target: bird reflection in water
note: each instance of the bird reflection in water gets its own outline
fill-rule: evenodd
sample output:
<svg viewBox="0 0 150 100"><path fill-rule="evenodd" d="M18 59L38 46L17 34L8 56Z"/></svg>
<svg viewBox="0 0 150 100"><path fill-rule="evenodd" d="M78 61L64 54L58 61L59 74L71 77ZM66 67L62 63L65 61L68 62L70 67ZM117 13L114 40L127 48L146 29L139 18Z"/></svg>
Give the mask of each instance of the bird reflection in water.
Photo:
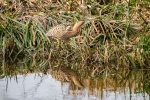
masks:
<svg viewBox="0 0 150 100"><path fill-rule="evenodd" d="M52 77L59 81L61 81L61 83L68 82L70 83L70 88L71 90L75 90L75 86L78 86L80 88L84 88L84 86L80 79L80 78L76 72L76 71L73 70L68 68L61 68L57 70L55 70L49 69L48 71L49 75L50 73Z"/></svg>

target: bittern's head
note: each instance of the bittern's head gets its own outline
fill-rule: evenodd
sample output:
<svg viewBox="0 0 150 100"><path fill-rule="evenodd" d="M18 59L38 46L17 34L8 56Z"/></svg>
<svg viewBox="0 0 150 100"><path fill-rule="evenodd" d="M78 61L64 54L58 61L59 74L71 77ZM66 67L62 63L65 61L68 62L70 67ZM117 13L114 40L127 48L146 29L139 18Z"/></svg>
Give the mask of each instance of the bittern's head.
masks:
<svg viewBox="0 0 150 100"><path fill-rule="evenodd" d="M79 32L77 31L81 29L83 24L84 24L84 21L78 21L73 27L73 31L75 32Z"/></svg>

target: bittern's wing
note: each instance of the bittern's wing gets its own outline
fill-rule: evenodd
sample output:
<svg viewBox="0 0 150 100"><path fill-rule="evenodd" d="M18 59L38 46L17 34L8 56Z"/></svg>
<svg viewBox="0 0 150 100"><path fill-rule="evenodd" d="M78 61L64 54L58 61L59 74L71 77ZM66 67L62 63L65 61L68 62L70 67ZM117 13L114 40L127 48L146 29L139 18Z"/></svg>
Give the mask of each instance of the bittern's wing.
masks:
<svg viewBox="0 0 150 100"><path fill-rule="evenodd" d="M47 36L51 36L56 38L60 38L65 34L67 33L65 32L71 31L73 26L73 25L69 23L70 24L61 24L54 27L49 30L46 34Z"/></svg>

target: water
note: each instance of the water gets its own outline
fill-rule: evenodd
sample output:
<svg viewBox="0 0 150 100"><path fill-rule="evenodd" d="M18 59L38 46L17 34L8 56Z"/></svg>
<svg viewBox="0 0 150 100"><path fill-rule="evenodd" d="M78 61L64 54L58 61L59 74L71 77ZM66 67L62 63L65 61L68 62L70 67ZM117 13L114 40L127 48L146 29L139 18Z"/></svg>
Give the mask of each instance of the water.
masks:
<svg viewBox="0 0 150 100"><path fill-rule="evenodd" d="M18 62L8 63L8 62L2 65L4 65L3 69L0 70L1 74L5 75L5 77L1 77L0 82L0 100L150 100L149 95L150 91L149 86L150 86L149 77L150 74L149 70L141 70L133 69L135 70L124 69L112 70L103 68L103 70L99 69L97 72L93 73L93 70L86 70L90 68L89 67L85 67L77 70L74 69L80 65L74 66L76 65L71 65L75 67L69 68L48 68L48 70L46 70L46 73L42 71L44 64L46 65L44 66L51 66L46 64L44 60L40 61L30 60L26 58L23 60Z"/></svg>
<svg viewBox="0 0 150 100"><path fill-rule="evenodd" d="M23 75L17 75L17 79L16 81L16 77L0 79L0 100L149 100L149 95L146 93L134 93L130 94L129 87L126 87L124 92L121 88L118 87L117 91L111 91L111 88L109 91L109 88L103 89L100 91L97 89L96 88L92 91L87 87L81 90L75 89L77 90L70 90L69 87L69 83L65 83L61 84L61 82L51 77L53 76L49 75L44 75L41 73L38 75L34 73L33 74L29 74L25 76ZM102 93L102 97L100 96Z"/></svg>

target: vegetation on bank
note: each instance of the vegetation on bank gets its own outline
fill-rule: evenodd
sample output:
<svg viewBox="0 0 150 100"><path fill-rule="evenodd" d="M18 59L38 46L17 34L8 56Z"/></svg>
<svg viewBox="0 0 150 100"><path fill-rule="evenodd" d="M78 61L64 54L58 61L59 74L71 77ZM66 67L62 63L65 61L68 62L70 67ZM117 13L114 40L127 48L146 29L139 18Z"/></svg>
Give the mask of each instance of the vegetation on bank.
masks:
<svg viewBox="0 0 150 100"><path fill-rule="evenodd" d="M150 2L147 0L116 0L104 2L104 0L81 0L82 2L77 1L79 0L57 0L59 1L51 0L51 2L48 0L24 0L20 1L14 0L1 0L0 3L0 41L0 51L1 51L0 55L7 57L11 57L16 58L21 55L25 55L32 56L36 53L37 57L44 57L48 59L48 61L65 62L69 63L76 62L88 65L93 64L111 64L119 66L130 67L134 68L137 67L144 68L148 68L149 64L150 54L150 22ZM85 23L80 36L71 39L69 43L62 40L61 49L57 47L58 43L53 39L45 36L46 31L53 26L62 23L70 22L74 23L79 20L83 20Z"/></svg>

